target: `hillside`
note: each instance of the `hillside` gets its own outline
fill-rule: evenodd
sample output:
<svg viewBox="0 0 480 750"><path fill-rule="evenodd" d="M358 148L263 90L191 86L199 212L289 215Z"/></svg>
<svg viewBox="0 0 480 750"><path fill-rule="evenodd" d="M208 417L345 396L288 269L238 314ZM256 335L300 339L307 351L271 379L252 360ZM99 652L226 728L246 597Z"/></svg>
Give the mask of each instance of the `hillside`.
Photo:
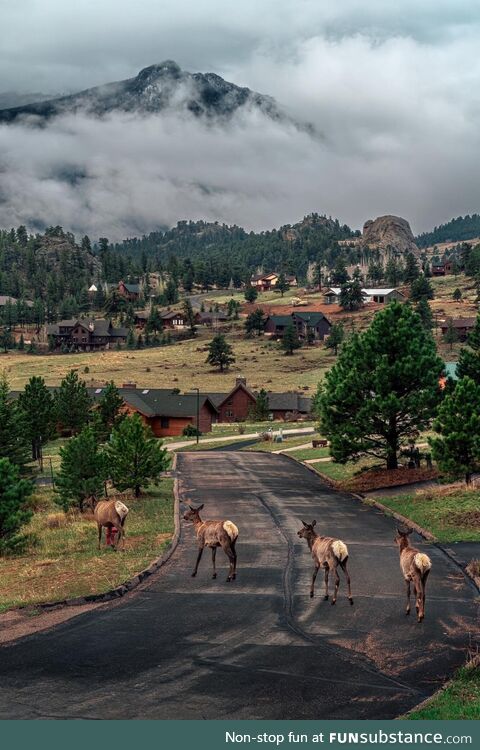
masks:
<svg viewBox="0 0 480 750"><path fill-rule="evenodd" d="M472 239L480 236L480 214L473 214L455 218L446 223L434 228L432 231L421 234L415 239L416 243L420 248L424 248L441 243L454 243Z"/></svg>

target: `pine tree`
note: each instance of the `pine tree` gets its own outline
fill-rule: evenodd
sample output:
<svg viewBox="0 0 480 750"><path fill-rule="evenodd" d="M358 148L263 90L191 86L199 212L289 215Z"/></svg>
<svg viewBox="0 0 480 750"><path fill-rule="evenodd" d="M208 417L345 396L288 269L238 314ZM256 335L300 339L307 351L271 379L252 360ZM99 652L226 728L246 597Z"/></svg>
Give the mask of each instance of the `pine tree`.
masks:
<svg viewBox="0 0 480 750"><path fill-rule="evenodd" d="M106 476L106 466L105 459L99 448L97 438L92 427L87 426L77 436L70 439L60 450L61 463L59 472L56 478L56 493L55 502L66 511L71 507L77 507L82 513L86 500L92 496L97 497L103 493L103 487Z"/></svg>
<svg viewBox="0 0 480 750"><path fill-rule="evenodd" d="M56 392L54 398L56 419L63 429L68 430L75 434L81 430L89 421L90 415L91 400L87 390L85 382L80 380L76 371L72 370L61 382L60 386Z"/></svg>
<svg viewBox="0 0 480 750"><path fill-rule="evenodd" d="M440 437L430 439L434 459L438 462L441 469L456 476L463 474L468 485L471 480L471 475L480 465L480 386L470 378L466 377L458 381L453 392L447 395L438 410L438 414L433 426Z"/></svg>
<svg viewBox="0 0 480 750"><path fill-rule="evenodd" d="M413 282L419 277L420 273L417 261L413 253L409 252L406 256L405 268L404 273L404 281L409 284Z"/></svg>
<svg viewBox="0 0 480 750"><path fill-rule="evenodd" d="M467 338L467 344L468 348L461 348L457 366L457 373L460 379L468 377L475 381L476 384L480 386L480 316L478 314L474 328Z"/></svg>
<svg viewBox="0 0 480 750"><path fill-rule="evenodd" d="M354 334L343 347L335 364L327 374L324 383L324 391L319 398L322 428L331 443L330 451L335 461L342 463L368 455L383 459L389 469L397 469L399 449L429 425L439 398L439 379L444 367L442 360L437 356L433 337L426 332L418 315L408 306L393 302L376 315L370 327L362 334Z"/></svg>
<svg viewBox="0 0 480 750"><path fill-rule="evenodd" d="M247 287L244 294L245 299L248 303L252 303L255 302L258 297L258 292L256 288L252 286L247 286Z"/></svg>
<svg viewBox="0 0 480 750"><path fill-rule="evenodd" d="M20 551L26 541L26 537L19 534L20 529L29 522L33 515L29 502L33 489L32 483L25 479L21 479L19 475L19 468L3 456L0 460L0 555L10 552Z"/></svg>
<svg viewBox="0 0 480 750"><path fill-rule="evenodd" d="M166 471L170 463L170 458L161 441L154 437L150 429L143 422L139 414L135 414L130 417L126 417L112 432L110 440L105 449L111 477L114 485L120 490L132 489L138 498L142 488L151 483L158 484L162 472Z"/></svg>
<svg viewBox="0 0 480 750"><path fill-rule="evenodd" d="M265 389L261 389L258 393L255 405L252 407L250 414L250 419L258 421L264 421L268 419L270 411L269 408L269 399L267 391Z"/></svg>
<svg viewBox="0 0 480 750"><path fill-rule="evenodd" d="M192 305L190 299L186 298L183 304L183 313L191 334L194 336L196 335L195 314L193 310Z"/></svg>
<svg viewBox="0 0 480 750"><path fill-rule="evenodd" d="M284 295L290 288L289 284L283 271L279 276L277 282L275 286L275 291L280 292L282 299Z"/></svg>
<svg viewBox="0 0 480 750"><path fill-rule="evenodd" d="M421 320L423 326L427 331L431 331L434 326L433 318L430 306L426 298L421 298L415 306L415 310L419 316Z"/></svg>
<svg viewBox="0 0 480 750"><path fill-rule="evenodd" d="M249 337L256 333L258 337L263 333L265 325L266 319L262 309L258 308L248 315L245 321L245 328L246 336Z"/></svg>
<svg viewBox="0 0 480 750"><path fill-rule="evenodd" d="M13 464L24 470L25 466L29 460L29 446L24 415L17 401L10 399L10 391L8 382L4 374L0 378L0 456L7 459Z"/></svg>
<svg viewBox="0 0 480 750"><path fill-rule="evenodd" d="M127 349L134 349L136 345L135 335L133 330L134 329L130 327L128 331L126 342Z"/></svg>
<svg viewBox="0 0 480 750"><path fill-rule="evenodd" d="M337 356L339 347L342 343L344 339L345 335L343 323L339 322L340 323L335 323L331 326L329 334L325 344L326 348L333 349L335 357Z"/></svg>
<svg viewBox="0 0 480 750"><path fill-rule="evenodd" d="M25 349L25 345L23 333L21 333L20 338L18 344L18 350L20 351L24 351Z"/></svg>
<svg viewBox="0 0 480 750"><path fill-rule="evenodd" d="M301 344L298 335L297 330L291 322L285 329L283 335L281 342L281 346L284 351L285 355L291 356L296 349L300 348Z"/></svg>
<svg viewBox="0 0 480 750"><path fill-rule="evenodd" d="M455 344L459 339L458 333L454 325L452 318L449 318L446 331L444 335L444 341L450 345L450 351L452 351L454 342Z"/></svg>
<svg viewBox="0 0 480 750"><path fill-rule="evenodd" d="M27 435L31 445L33 461L39 459L41 455L41 446L53 437L55 433L55 419L54 398L46 386L43 378L38 376L32 376L17 400L22 413Z"/></svg>
<svg viewBox="0 0 480 750"><path fill-rule="evenodd" d="M228 343L223 334L217 334L208 345L209 353L206 362L219 368L221 372L228 368L231 364L235 362L235 358L232 347Z"/></svg>
<svg viewBox="0 0 480 750"><path fill-rule="evenodd" d="M462 299L462 293L460 289L458 288L456 288L453 293L452 296L453 300L458 302L459 301Z"/></svg>
<svg viewBox="0 0 480 750"><path fill-rule="evenodd" d="M124 405L124 402L116 385L112 379L105 387L98 403L98 411L106 436L108 436L113 428L120 422L123 417L121 410Z"/></svg>
<svg viewBox="0 0 480 750"><path fill-rule="evenodd" d="M351 282L342 285L340 295L340 305L344 310L353 311L360 309L364 303L364 299L361 285L357 278Z"/></svg>
<svg viewBox="0 0 480 750"><path fill-rule="evenodd" d="M337 260L334 268L331 275L331 284L338 284L342 285L347 283L349 279L348 273L345 264L343 257L340 256Z"/></svg>
<svg viewBox="0 0 480 750"><path fill-rule="evenodd" d="M412 283L411 288L410 297L411 301L416 302L423 298L428 300L434 298L434 292L432 287L429 281L425 275L421 275Z"/></svg>

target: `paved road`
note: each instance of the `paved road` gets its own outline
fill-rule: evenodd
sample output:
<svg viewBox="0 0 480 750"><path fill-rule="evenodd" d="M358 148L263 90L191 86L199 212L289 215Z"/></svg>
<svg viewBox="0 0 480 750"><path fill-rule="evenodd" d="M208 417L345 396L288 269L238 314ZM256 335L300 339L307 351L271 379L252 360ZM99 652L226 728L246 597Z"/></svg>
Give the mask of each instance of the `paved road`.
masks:
<svg viewBox="0 0 480 750"><path fill-rule="evenodd" d="M286 457L260 453L180 453L178 460L182 496L191 502L205 502L205 517L229 517L240 526L238 579L232 584L225 583L226 566L219 552L222 575L211 581L210 560L205 552L197 579L189 576L195 556L192 528L184 528L180 545L164 569L153 577L147 587L115 606L82 615L45 633L32 636L0 650L0 718L319 718L393 718L432 692L464 660L467 647L478 638L477 590L436 546L427 548L434 562L428 590L426 621L420 625L403 615L403 588L393 536L393 522L382 514L328 488L314 474ZM349 546L355 606L350 608L342 586L337 606L307 596L311 564L305 543L296 536L301 520L316 517L321 531L340 535Z"/></svg>

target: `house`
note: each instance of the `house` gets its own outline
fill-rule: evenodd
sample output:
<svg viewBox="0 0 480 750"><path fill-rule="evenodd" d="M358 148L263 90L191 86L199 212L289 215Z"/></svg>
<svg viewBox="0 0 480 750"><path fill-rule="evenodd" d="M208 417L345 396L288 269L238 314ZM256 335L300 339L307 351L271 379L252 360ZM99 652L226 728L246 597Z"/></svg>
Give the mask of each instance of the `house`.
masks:
<svg viewBox="0 0 480 750"><path fill-rule="evenodd" d="M250 390L247 386L246 379L242 378L237 378L234 386L229 393L206 393L201 396L208 396L214 404L218 411L218 423L244 422L248 418L257 401L258 393ZM300 393L292 392L282 393L268 392L269 404L269 416L271 420L283 420L293 417L303 417L309 415L311 411L311 399Z"/></svg>
<svg viewBox="0 0 480 750"><path fill-rule="evenodd" d="M195 314L195 324L199 325L203 325L211 327L215 327L219 324L227 322L229 318L228 317L227 313L221 311L215 312L201 312L197 311Z"/></svg>
<svg viewBox="0 0 480 750"><path fill-rule="evenodd" d="M160 317L162 321L163 328L176 329L181 329L185 328L188 324L185 315L180 311L166 311L168 312L161 313Z"/></svg>
<svg viewBox="0 0 480 750"><path fill-rule="evenodd" d="M144 329L146 325L147 321L149 317L149 313L146 311L134 311L134 325L139 328Z"/></svg>
<svg viewBox="0 0 480 750"><path fill-rule="evenodd" d="M402 302L406 299L404 294L395 288L363 288L362 291L365 303L373 302L379 304L387 304L392 301L395 300ZM325 304L340 304L341 288L339 287L331 287L324 293L324 300Z"/></svg>
<svg viewBox="0 0 480 750"><path fill-rule="evenodd" d="M449 260L439 264L432 264L431 269L432 276L442 276L449 275L453 273L453 262Z"/></svg>
<svg viewBox="0 0 480 750"><path fill-rule="evenodd" d="M251 286L255 287L258 292L270 291L276 287L280 274L273 271L272 273L255 275L251 279ZM297 280L295 276L285 274L285 278L290 287L291 286L297 287Z"/></svg>
<svg viewBox="0 0 480 750"><path fill-rule="evenodd" d="M119 390L125 405L123 411L129 414L138 413L150 428L156 437L180 436L188 425L197 426L197 412L199 429L201 433L211 432L213 422L217 421L218 411L208 395L200 394L198 398L196 394L182 394L170 389L163 389L137 388L135 383L123 385ZM96 389L99 398L103 389Z"/></svg>
<svg viewBox="0 0 480 750"><path fill-rule="evenodd" d="M296 328L298 337L305 340L312 336L314 340L324 340L329 335L331 327L331 323L322 312L302 310L304 311L295 311L288 315L272 315L267 318L264 329L264 333L273 337L282 338L287 327L292 324Z"/></svg>
<svg viewBox="0 0 480 750"><path fill-rule="evenodd" d="M50 324L45 327L46 335L53 338L57 349L66 346L83 351L91 351L111 348L116 344L125 342L129 331L125 328L115 328L110 320L102 319L84 318L80 317L68 320L63 320L55 324Z"/></svg>
<svg viewBox="0 0 480 750"><path fill-rule="evenodd" d="M135 302L139 299L141 292L141 286L137 283L127 283L122 280L118 284L117 290L119 295L131 302Z"/></svg>
<svg viewBox="0 0 480 750"><path fill-rule="evenodd" d="M460 341L465 341L469 334L475 326L476 322L476 317L471 318L462 318L445 320L440 322L439 325L442 335L445 335L451 324L456 331Z"/></svg>

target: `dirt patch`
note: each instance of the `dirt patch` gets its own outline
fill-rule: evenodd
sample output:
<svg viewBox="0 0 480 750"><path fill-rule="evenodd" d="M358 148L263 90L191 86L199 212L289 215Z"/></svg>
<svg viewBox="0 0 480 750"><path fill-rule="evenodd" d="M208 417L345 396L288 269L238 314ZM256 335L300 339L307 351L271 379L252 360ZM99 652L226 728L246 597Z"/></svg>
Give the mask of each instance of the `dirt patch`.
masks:
<svg viewBox="0 0 480 750"><path fill-rule="evenodd" d="M106 605L101 603L92 603L83 605L58 608L58 609L46 612L30 607L19 610L13 610L0 614L0 645L13 641L19 638L39 632L48 629L83 613Z"/></svg>
<svg viewBox="0 0 480 750"><path fill-rule="evenodd" d="M457 512L453 513L451 517L451 524L466 527L472 527L480 529L480 510L471 510L473 511Z"/></svg>
<svg viewBox="0 0 480 750"><path fill-rule="evenodd" d="M395 470L391 470L384 468L379 468L366 471L345 481L337 483L340 489L355 492L363 492L397 486L402 486L424 481L433 480L438 477L438 472L434 469L414 469L400 468Z"/></svg>

